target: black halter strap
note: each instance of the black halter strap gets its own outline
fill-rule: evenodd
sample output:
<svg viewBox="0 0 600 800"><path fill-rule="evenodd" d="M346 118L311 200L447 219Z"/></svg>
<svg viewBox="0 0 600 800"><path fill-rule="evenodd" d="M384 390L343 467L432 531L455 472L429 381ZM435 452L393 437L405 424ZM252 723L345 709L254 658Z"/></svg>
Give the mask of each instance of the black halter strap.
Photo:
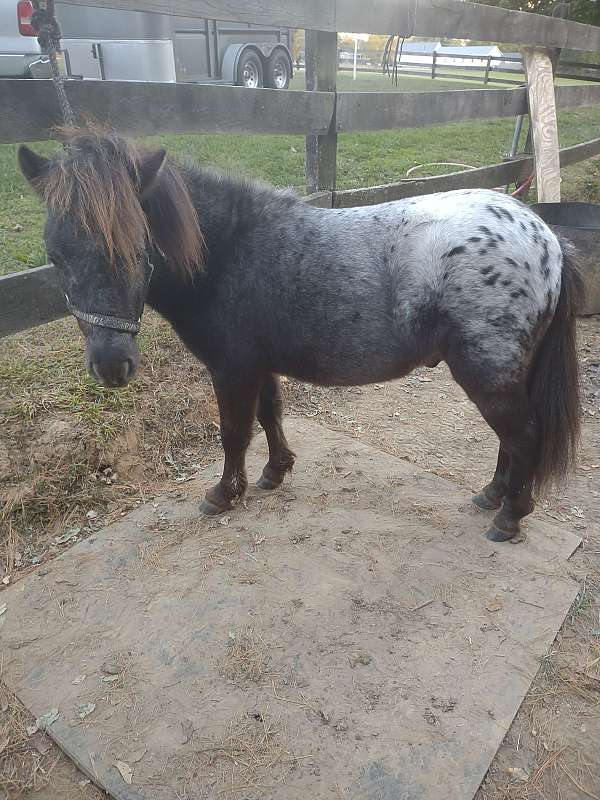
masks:
<svg viewBox="0 0 600 800"><path fill-rule="evenodd" d="M68 296L65 292L66 305L69 311L73 316L82 321L95 326L136 334L139 332L141 325L141 316L137 321L133 321L122 318L95 313L84 312L77 309L71 304Z"/></svg>
<svg viewBox="0 0 600 800"><path fill-rule="evenodd" d="M85 312L78 309L72 305L66 292L65 298L68 311L76 318L91 325L129 333L136 334L140 331L141 325L141 316L135 321L104 314L92 312ZM155 267L146 254L149 271L147 279L147 283L149 284Z"/></svg>

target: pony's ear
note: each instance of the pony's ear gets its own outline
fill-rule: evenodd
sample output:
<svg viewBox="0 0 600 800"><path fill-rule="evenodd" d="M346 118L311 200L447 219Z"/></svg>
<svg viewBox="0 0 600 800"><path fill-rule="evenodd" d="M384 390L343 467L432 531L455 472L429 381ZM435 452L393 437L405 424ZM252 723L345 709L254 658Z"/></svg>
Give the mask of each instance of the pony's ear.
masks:
<svg viewBox="0 0 600 800"><path fill-rule="evenodd" d="M138 169L138 190L141 197L148 194L156 182L165 164L167 154L165 149L161 148L157 150L149 153L143 154Z"/></svg>
<svg viewBox="0 0 600 800"><path fill-rule="evenodd" d="M31 186L40 194L41 183L48 170L49 159L37 154L25 145L21 145L18 150L18 161L21 171Z"/></svg>

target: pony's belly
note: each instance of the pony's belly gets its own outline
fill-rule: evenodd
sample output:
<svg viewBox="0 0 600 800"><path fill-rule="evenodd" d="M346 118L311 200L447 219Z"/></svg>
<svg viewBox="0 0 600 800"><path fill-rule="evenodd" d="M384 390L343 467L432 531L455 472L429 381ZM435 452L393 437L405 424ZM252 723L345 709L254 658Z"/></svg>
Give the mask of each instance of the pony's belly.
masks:
<svg viewBox="0 0 600 800"><path fill-rule="evenodd" d="M341 358L332 354L321 358L283 359L273 367L273 371L304 382L325 386L355 386L383 382L400 378L408 374L423 361L400 357L386 358L373 354L371 358L357 356Z"/></svg>

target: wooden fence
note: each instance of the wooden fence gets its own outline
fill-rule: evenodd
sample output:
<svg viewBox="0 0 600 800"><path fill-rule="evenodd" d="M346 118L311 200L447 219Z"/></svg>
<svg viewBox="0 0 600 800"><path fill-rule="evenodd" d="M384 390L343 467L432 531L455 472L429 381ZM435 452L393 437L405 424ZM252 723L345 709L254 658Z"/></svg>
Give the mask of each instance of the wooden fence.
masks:
<svg viewBox="0 0 600 800"><path fill-rule="evenodd" d="M251 89L230 86L99 81L68 81L67 92L75 110L87 112L127 134L200 133L300 134L306 136L306 163L307 203L334 208L376 203L436 191L475 187L495 187L526 178L533 169L549 200L557 192L559 164L565 166L600 154L600 138L558 151L555 108L571 108L600 104L600 86L591 84L552 87L552 66L560 49L600 51L600 28L560 19L451 0L168 0L72 0L75 4L281 26L306 28L306 91ZM479 89L426 93L386 92L350 93L336 92L337 58L337 33L342 31L462 38L474 40L510 42L524 46L528 88ZM344 191L336 189L337 138L339 133L417 127L476 118L516 117L532 111L535 159L528 157L443 176ZM0 277L0 337L56 319L66 313L53 268L48 266ZM0 143L21 142L51 138L53 126L61 121L52 82L36 80L0 80Z"/></svg>

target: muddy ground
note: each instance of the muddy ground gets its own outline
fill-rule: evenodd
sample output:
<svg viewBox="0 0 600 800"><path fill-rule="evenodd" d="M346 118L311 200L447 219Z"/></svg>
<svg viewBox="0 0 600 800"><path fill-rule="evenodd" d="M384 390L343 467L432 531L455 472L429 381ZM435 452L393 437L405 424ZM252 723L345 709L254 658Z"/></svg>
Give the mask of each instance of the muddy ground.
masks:
<svg viewBox="0 0 600 800"><path fill-rule="evenodd" d="M80 346L75 340L71 320L47 326L43 340L35 331L10 339L0 361L0 413L5 421L0 434L0 490L2 494L2 582L13 583L74 543L156 493L180 487L200 467L220 457L216 411L207 376L158 321L148 318L144 373L136 386L116 399L96 390L82 378ZM580 594L546 659L480 790L479 800L600 798L600 472L600 318L580 322L580 348L584 393L583 437L578 471L567 487L545 499L535 511L583 538L583 545L571 560L571 573L581 586ZM496 440L442 364L434 370L421 369L399 382L352 389L325 389L284 382L288 409L355 437L475 491L488 480L495 464ZM101 796L41 734L28 732L31 721L10 695L0 695L0 797L30 796L49 800Z"/></svg>

